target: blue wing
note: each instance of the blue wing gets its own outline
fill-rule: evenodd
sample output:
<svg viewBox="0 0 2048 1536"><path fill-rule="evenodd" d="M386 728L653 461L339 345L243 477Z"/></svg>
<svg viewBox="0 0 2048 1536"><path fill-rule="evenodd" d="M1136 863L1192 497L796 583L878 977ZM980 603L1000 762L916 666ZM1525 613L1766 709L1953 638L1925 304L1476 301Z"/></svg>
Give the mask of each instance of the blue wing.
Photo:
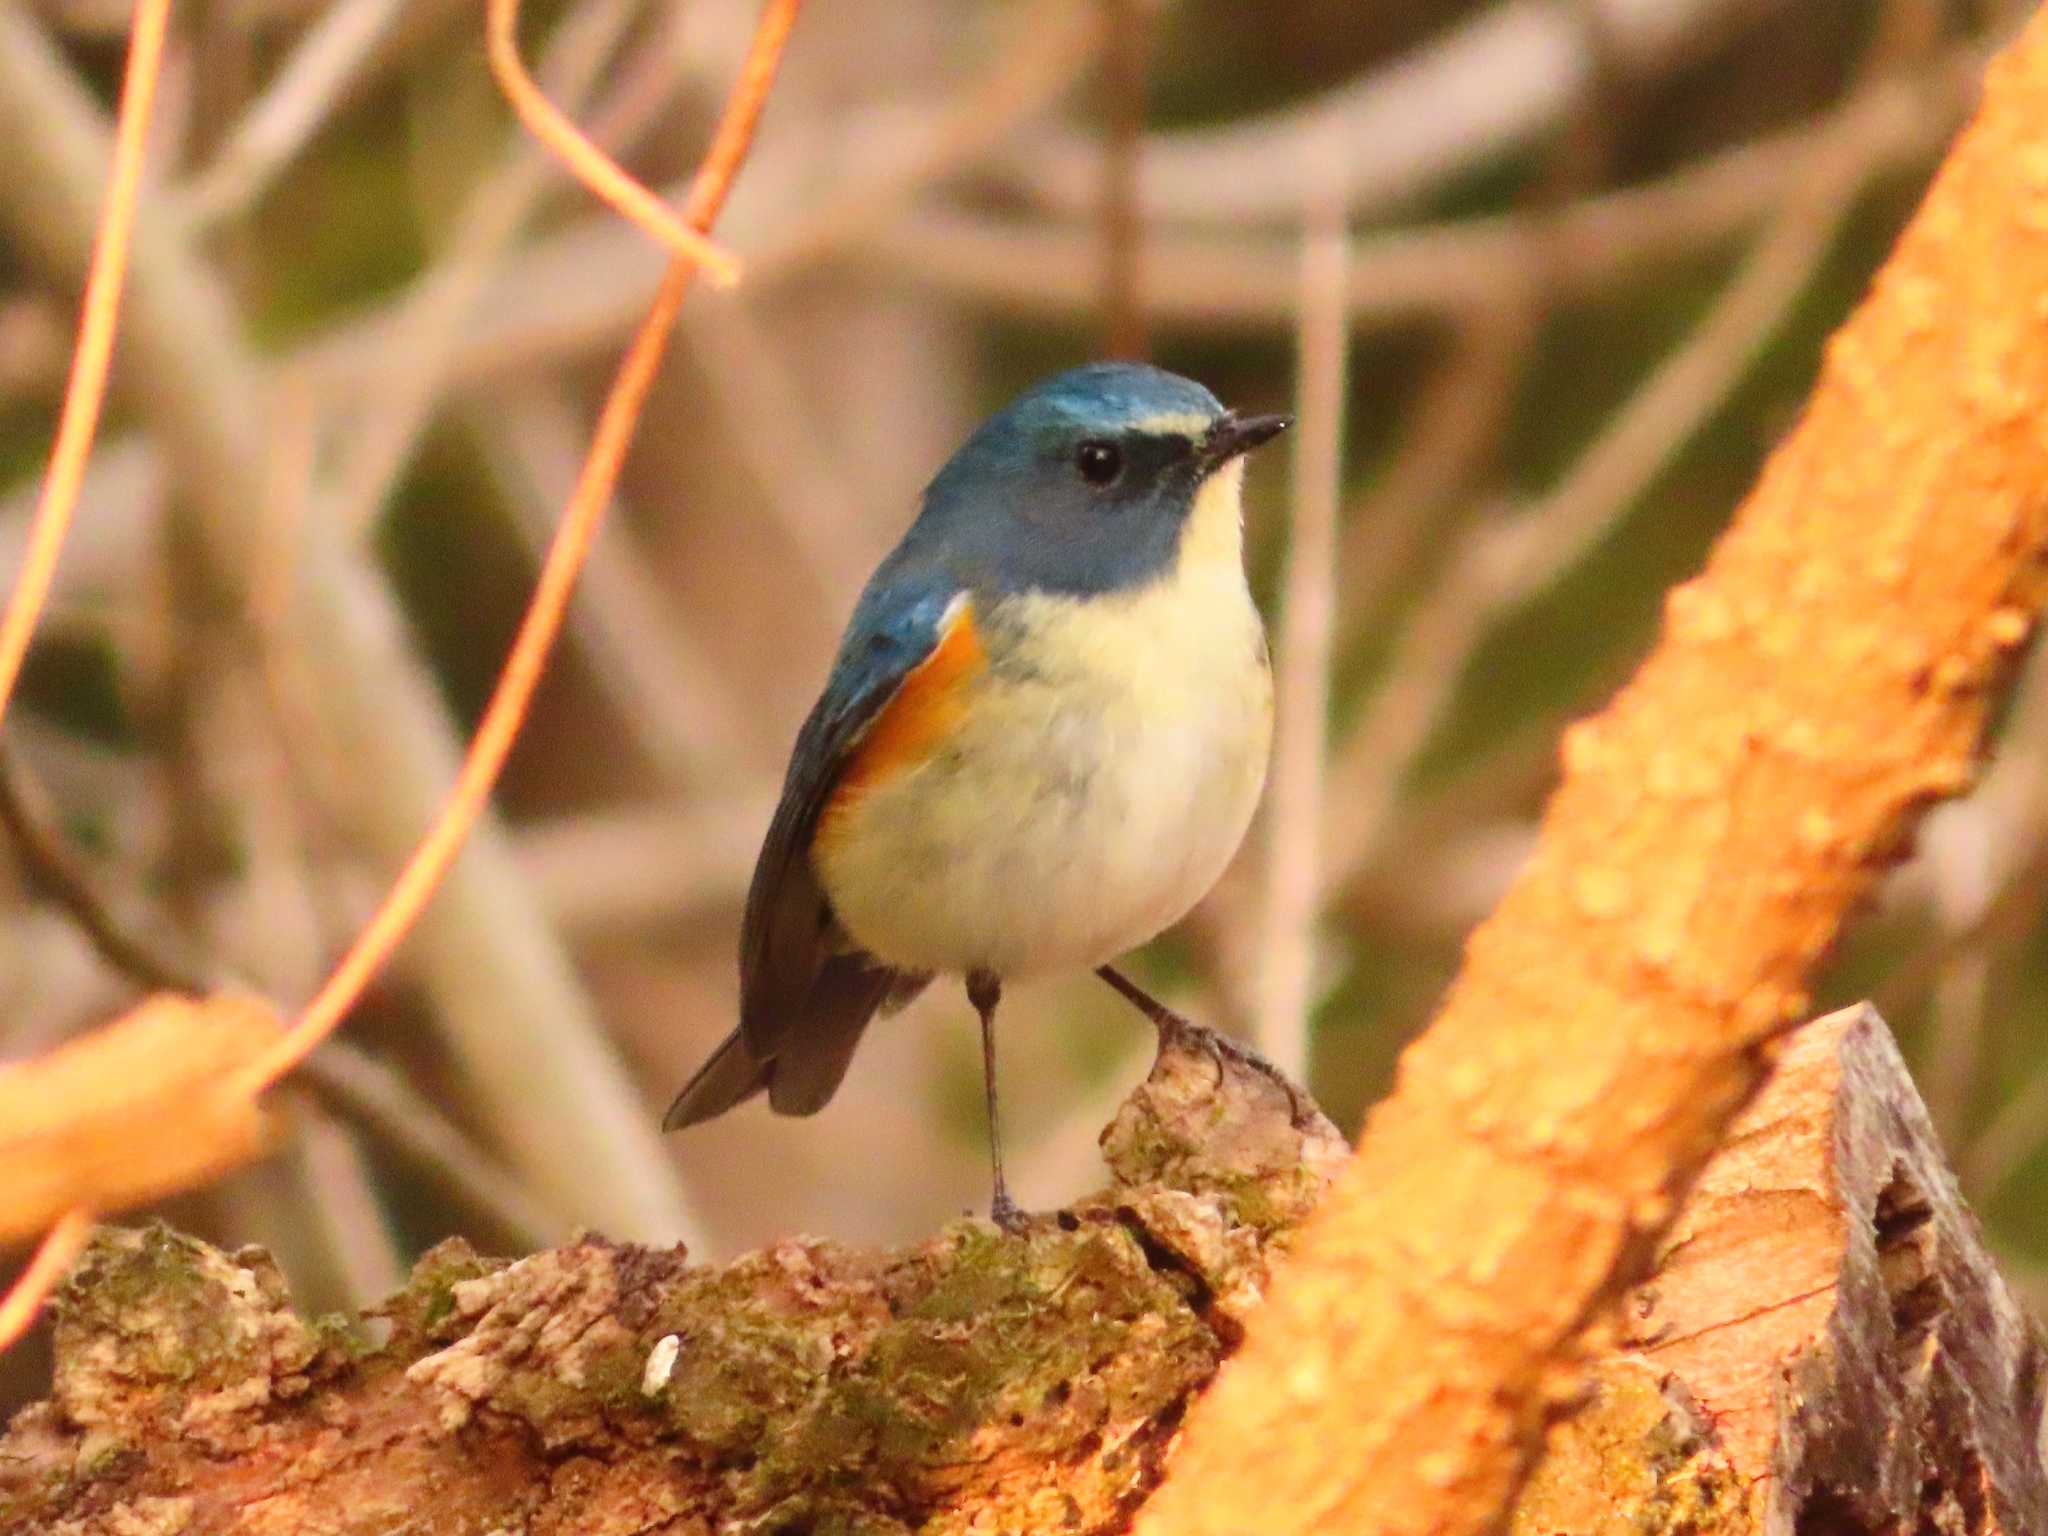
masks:
<svg viewBox="0 0 2048 1536"><path fill-rule="evenodd" d="M685 1087L663 1121L670 1131L710 1117L766 1088L777 1112L806 1114L823 1106L837 1086L863 1029L876 1011L906 1002L931 979L927 974L894 970L851 944L836 922L811 862L811 846L820 815L861 737L908 677L939 646L945 612L959 585L934 572L902 572L892 560L879 570L857 606L823 692L798 734L781 796L750 884L741 934L741 1025Z"/></svg>

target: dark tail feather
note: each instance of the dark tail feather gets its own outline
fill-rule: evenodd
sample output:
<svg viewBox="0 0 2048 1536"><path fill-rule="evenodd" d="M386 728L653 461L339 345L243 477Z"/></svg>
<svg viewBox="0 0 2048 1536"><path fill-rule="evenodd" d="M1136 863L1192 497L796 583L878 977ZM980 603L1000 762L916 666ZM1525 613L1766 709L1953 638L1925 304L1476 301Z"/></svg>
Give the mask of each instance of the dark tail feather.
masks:
<svg viewBox="0 0 2048 1536"><path fill-rule="evenodd" d="M714 1117L767 1088L774 1067L753 1057L738 1031L727 1038L676 1096L662 1121L663 1132L672 1132Z"/></svg>
<svg viewBox="0 0 2048 1536"><path fill-rule="evenodd" d="M679 1130L721 1114L765 1089L776 1113L801 1116L815 1113L829 1101L843 1078L866 1025L877 1012L891 1012L909 1002L931 979L928 974L899 972L881 966L864 954L848 953L828 959L810 990L802 1016L780 1034L772 1059L757 1058L739 1030L725 1040L679 1093L661 1122L664 1132Z"/></svg>
<svg viewBox="0 0 2048 1536"><path fill-rule="evenodd" d="M771 1105L778 1114L803 1116L817 1112L830 1100L843 1078L866 1027L876 1013L895 1011L916 995L931 979L928 974L899 972L882 967L865 955L845 954L827 961L811 991L805 1019L790 1035L773 1062L768 1086Z"/></svg>

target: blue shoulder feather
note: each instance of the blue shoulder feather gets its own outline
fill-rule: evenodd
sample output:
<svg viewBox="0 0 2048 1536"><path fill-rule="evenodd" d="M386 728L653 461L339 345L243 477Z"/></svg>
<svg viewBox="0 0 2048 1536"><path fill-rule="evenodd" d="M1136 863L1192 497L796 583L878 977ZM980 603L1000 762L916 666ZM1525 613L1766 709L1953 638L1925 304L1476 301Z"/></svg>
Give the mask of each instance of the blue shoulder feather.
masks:
<svg viewBox="0 0 2048 1536"><path fill-rule="evenodd" d="M937 648L945 610L957 592L957 584L930 568L906 570L894 559L879 569L855 609L825 688L797 737L781 796L749 888L741 945L741 1032L751 1052L765 1059L781 1048L802 1019L831 957L846 948L812 868L810 850L818 820L857 742L911 672Z"/></svg>
<svg viewBox="0 0 2048 1536"><path fill-rule="evenodd" d="M809 1114L822 1107L836 1090L864 1028L876 1012L906 1003L931 979L926 974L898 971L858 949L838 927L810 859L818 819L862 735L908 676L939 644L943 614L958 586L917 560L912 538L874 576L856 608L825 688L799 733L777 808L750 884L741 936L741 1025L700 1068L671 1104L662 1126L671 1131L712 1117L765 1090L780 1113Z"/></svg>

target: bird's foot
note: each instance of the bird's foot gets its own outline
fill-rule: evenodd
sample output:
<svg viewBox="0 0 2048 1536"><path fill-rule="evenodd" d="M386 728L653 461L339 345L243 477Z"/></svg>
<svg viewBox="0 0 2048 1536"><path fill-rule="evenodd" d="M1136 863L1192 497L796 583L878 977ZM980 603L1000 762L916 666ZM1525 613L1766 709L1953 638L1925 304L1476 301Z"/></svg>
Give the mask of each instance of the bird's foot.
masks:
<svg viewBox="0 0 2048 1536"><path fill-rule="evenodd" d="M1322 1111L1300 1086L1254 1048L1216 1030L1176 1015L1176 1024L1171 1028L1161 1025L1159 1035L1159 1049L1162 1054L1174 1047L1204 1051L1220 1063L1231 1063L1264 1077L1284 1092L1288 1103L1290 1120L1298 1130L1326 1121Z"/></svg>
<svg viewBox="0 0 2048 1536"><path fill-rule="evenodd" d="M1299 1129L1324 1119L1320 1110L1301 1088L1255 1049L1218 1031L1197 1023L1156 1000L1112 967L1100 967L1097 974L1144 1015L1156 1027L1159 1058L1175 1050L1207 1054L1221 1065L1228 1062L1263 1076L1283 1090L1289 1103L1290 1119Z"/></svg>
<svg viewBox="0 0 2048 1536"><path fill-rule="evenodd" d="M1031 1222L1029 1215L1010 1198L1006 1191L998 1190L992 1198L990 1209L990 1218L999 1229L1012 1236L1022 1235L1029 1227Z"/></svg>

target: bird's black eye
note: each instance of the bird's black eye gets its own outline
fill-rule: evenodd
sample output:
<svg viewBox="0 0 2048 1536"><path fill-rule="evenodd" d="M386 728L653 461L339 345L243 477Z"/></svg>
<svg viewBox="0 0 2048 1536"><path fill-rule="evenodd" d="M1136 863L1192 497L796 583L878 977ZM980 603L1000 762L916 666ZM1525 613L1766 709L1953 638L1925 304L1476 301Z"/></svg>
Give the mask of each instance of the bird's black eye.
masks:
<svg viewBox="0 0 2048 1536"><path fill-rule="evenodd" d="M1076 451L1075 465L1082 477L1090 483L1099 486L1106 486L1116 480L1123 468L1123 456L1120 449L1113 443L1100 440L1089 440L1081 443Z"/></svg>

